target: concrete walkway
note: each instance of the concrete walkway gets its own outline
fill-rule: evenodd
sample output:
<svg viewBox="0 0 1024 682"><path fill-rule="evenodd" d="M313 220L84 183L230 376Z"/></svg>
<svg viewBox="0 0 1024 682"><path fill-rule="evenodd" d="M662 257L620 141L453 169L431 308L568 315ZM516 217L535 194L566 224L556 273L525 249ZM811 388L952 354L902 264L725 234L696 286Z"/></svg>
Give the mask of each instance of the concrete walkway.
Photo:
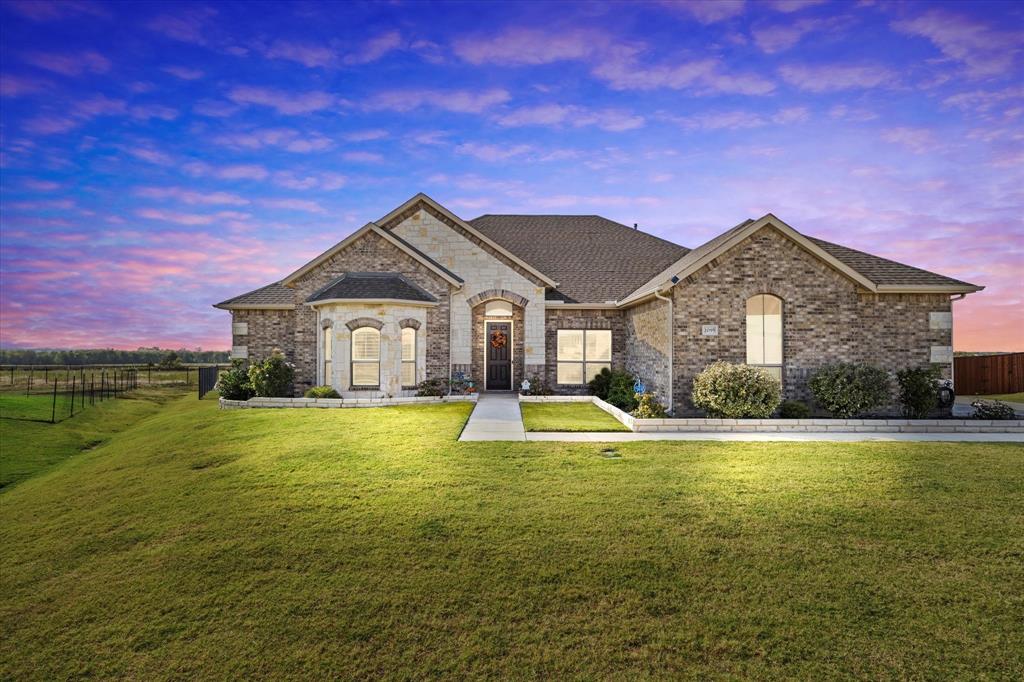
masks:
<svg viewBox="0 0 1024 682"><path fill-rule="evenodd" d="M481 394L459 439L461 441L525 441L526 437L517 393L484 393Z"/></svg>

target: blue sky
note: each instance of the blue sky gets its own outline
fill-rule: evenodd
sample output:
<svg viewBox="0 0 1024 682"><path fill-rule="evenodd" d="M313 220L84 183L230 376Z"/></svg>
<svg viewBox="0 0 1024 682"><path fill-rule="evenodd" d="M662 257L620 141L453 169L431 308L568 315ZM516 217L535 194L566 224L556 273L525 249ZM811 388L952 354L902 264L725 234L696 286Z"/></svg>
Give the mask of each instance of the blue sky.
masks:
<svg viewBox="0 0 1024 682"><path fill-rule="evenodd" d="M748 217L774 212L799 230L989 287L955 306L957 350L1022 350L1024 102L1024 10L1015 3L760 2L592 3L109 3L104 2L2 2L0 133L2 137L0 343L21 346L228 346L228 315L209 304L279 278L360 226L423 190L466 219L484 213L598 213L692 247Z"/></svg>

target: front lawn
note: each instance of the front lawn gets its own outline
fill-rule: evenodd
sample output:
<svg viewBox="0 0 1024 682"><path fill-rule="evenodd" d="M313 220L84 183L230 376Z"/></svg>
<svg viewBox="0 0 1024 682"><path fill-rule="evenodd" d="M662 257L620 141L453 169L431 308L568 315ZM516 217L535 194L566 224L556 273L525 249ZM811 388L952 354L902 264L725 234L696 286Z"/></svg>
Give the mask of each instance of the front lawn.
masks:
<svg viewBox="0 0 1024 682"><path fill-rule="evenodd" d="M624 425L606 412L589 402L541 403L524 402L520 404L525 430L529 432L602 432L629 431Z"/></svg>
<svg viewBox="0 0 1024 682"><path fill-rule="evenodd" d="M626 444L455 442L472 405L463 403L354 410L218 410L215 402L181 398L95 447L0 493L0 679L360 678L805 678L1019 678L1024 658L1024 447L1014 444L639 442Z"/></svg>

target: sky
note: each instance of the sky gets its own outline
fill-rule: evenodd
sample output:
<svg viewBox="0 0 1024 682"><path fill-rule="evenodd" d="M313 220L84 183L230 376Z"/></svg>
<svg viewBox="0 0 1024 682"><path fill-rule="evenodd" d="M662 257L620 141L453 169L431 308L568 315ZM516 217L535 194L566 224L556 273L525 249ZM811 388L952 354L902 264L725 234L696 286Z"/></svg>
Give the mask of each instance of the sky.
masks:
<svg viewBox="0 0 1024 682"><path fill-rule="evenodd" d="M467 220L483 213L597 213L692 248L745 219L771 212L802 232L987 287L954 304L956 351L1024 351L1024 3L820 2L806 0L624 3L187 3L0 1L0 344L7 347L230 347L230 315L211 304L283 277L370 220L376 220L421 190Z"/></svg>

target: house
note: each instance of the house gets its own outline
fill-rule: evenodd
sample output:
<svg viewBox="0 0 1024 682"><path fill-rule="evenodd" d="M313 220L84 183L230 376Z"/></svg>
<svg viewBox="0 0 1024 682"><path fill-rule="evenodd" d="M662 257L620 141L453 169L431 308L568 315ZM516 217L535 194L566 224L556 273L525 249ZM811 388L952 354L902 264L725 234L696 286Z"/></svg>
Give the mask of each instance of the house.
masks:
<svg viewBox="0 0 1024 682"><path fill-rule="evenodd" d="M366 225L281 280L215 305L232 313L233 357L260 359L279 348L296 368L295 391L299 394L313 385L330 384L346 397L411 396L423 380L466 375L483 391L515 391L524 378L543 377L558 393L585 393L587 380L604 367L628 369L678 415L694 413L689 396L694 376L716 359L762 366L781 380L786 398L807 399L807 377L827 362L862 361L893 370L933 363L952 376L952 302L981 287L804 235L771 214L738 225L693 250L595 215L486 215L467 221L421 193L381 218Z"/></svg>

